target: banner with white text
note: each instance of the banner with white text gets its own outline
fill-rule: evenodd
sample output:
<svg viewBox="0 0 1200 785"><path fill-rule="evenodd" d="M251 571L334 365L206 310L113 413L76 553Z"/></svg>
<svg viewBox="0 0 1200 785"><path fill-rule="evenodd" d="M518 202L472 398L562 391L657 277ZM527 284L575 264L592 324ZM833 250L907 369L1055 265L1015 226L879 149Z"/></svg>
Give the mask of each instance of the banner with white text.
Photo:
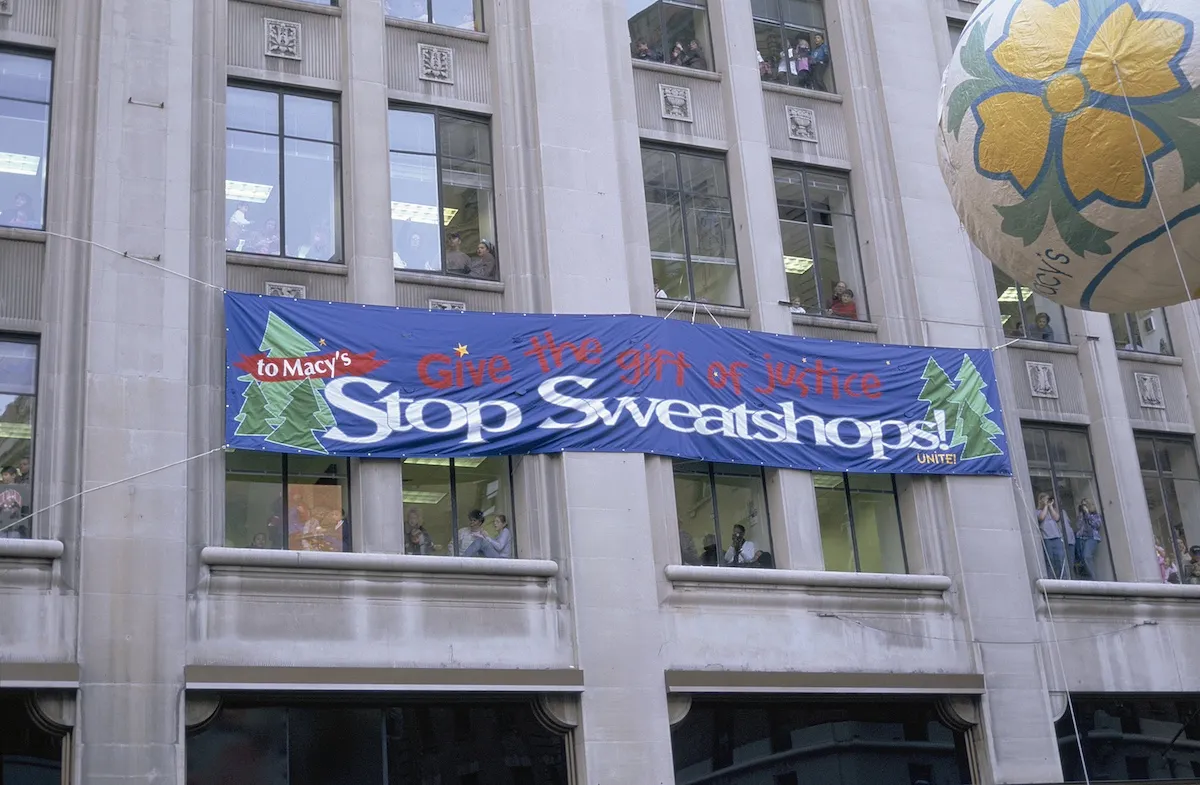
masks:
<svg viewBox="0 0 1200 785"><path fill-rule="evenodd" d="M227 336L227 442L237 449L366 458L518 455L575 451L646 453L696 460L808 470L921 474L1011 474L990 351L897 346L782 336L638 315L553 315L428 311L228 293L225 297Z"/></svg>

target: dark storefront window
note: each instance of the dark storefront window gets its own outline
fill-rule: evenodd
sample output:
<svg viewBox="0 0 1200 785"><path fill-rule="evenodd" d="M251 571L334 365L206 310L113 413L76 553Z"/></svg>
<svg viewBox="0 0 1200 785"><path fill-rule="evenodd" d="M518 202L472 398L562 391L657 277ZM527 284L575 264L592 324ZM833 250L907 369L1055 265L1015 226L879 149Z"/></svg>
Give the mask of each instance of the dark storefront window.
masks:
<svg viewBox="0 0 1200 785"><path fill-rule="evenodd" d="M740 701L712 698L695 700L685 720L671 731L676 785L707 783L725 785L754 785L773 783L818 783L822 785L915 785L966 785L972 782L964 735L945 726L937 717L935 700L874 698L870 700L845 700L824 696L820 698L767 701Z"/></svg>
<svg viewBox="0 0 1200 785"><path fill-rule="evenodd" d="M1067 783L1128 781L1159 782L1196 781L1200 776L1200 695L1148 696L1103 694L1077 695L1071 697L1075 719L1067 711L1056 726L1064 778ZM1080 757L1080 745L1086 762L1086 777ZM1080 735L1074 730L1077 721Z"/></svg>
<svg viewBox="0 0 1200 785"><path fill-rule="evenodd" d="M434 701L417 699L379 703L361 702L354 706L312 702L269 705L227 699L217 718L187 739L187 782L191 785L229 785L234 782L261 785L421 785L432 783L489 785L568 785L567 749L563 737L540 724L527 700L450 699Z"/></svg>
<svg viewBox="0 0 1200 785"><path fill-rule="evenodd" d="M17 691L0 691L0 785L59 785L62 781L62 738L47 731L33 720L28 705L29 694Z"/></svg>

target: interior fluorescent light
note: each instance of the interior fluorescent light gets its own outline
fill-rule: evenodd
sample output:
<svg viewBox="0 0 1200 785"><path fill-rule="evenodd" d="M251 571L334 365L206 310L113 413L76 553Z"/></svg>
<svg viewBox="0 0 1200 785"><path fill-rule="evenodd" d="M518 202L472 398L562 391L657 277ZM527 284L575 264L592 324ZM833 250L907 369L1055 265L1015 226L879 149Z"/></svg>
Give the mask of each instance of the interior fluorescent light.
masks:
<svg viewBox="0 0 1200 785"><path fill-rule="evenodd" d="M996 298L998 302L1019 302L1020 300L1018 290L1016 286L1008 288Z"/></svg>
<svg viewBox="0 0 1200 785"><path fill-rule="evenodd" d="M0 173L35 176L37 174L40 161L40 157L13 153L0 152Z"/></svg>
<svg viewBox="0 0 1200 785"><path fill-rule="evenodd" d="M0 423L0 438L6 438L27 440L31 438L31 427L29 424L15 423Z"/></svg>
<svg viewBox="0 0 1200 785"><path fill-rule="evenodd" d="M408 504L422 504L435 505L439 503L446 497L447 493L412 490L405 490L403 493L403 503Z"/></svg>
<svg viewBox="0 0 1200 785"><path fill-rule="evenodd" d="M812 475L814 486L819 488L834 489L843 488L843 477L839 474L814 473Z"/></svg>
<svg viewBox="0 0 1200 785"><path fill-rule="evenodd" d="M792 256L784 256L785 272L791 274L802 274L810 270L813 265L813 260L808 258Z"/></svg>
<svg viewBox="0 0 1200 785"><path fill-rule="evenodd" d="M407 458L402 461L406 464L417 465L450 466L450 459L446 458ZM468 458L455 458L454 460L456 467L473 469L483 464L485 460L484 458Z"/></svg>
<svg viewBox="0 0 1200 785"><path fill-rule="evenodd" d="M225 195L227 200L262 204L268 200L273 190L273 186L264 184L253 183L225 180Z"/></svg>
<svg viewBox="0 0 1200 785"><path fill-rule="evenodd" d="M392 220L436 225L436 207L429 205L424 205L392 201L391 206L391 216ZM443 208L443 225L448 226L458 212L457 208L448 208Z"/></svg>

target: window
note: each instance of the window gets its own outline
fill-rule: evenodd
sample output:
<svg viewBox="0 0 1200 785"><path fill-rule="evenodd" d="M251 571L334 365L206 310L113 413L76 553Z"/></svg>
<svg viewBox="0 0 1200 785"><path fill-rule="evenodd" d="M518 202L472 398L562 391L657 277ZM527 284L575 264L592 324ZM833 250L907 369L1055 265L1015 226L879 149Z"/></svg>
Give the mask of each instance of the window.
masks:
<svg viewBox="0 0 1200 785"><path fill-rule="evenodd" d="M1032 519L1037 546L1042 555L1047 577L1081 580L1115 580L1113 564L1108 544L1108 534L1103 519L1103 506L1096 484L1088 436L1083 430L1024 425L1021 429L1031 481Z"/></svg>
<svg viewBox="0 0 1200 785"><path fill-rule="evenodd" d="M643 148L642 159L656 297L739 306L742 302L728 181L724 161L718 158L652 148Z"/></svg>
<svg viewBox="0 0 1200 785"><path fill-rule="evenodd" d="M788 167L775 166L774 173L785 267L792 312L824 315L863 320L868 318L857 235L848 180L845 176Z"/></svg>
<svg viewBox="0 0 1200 785"><path fill-rule="evenodd" d="M229 451L226 456L226 546L235 547L342 552L351 550L350 507L348 461L324 456L294 455L245 451Z"/></svg>
<svg viewBox="0 0 1200 785"><path fill-rule="evenodd" d="M787 784L856 785L860 783L917 785L926 773L925 784L972 783L966 736L946 726L939 716L936 699L880 695L845 698L831 695L766 699L724 698L696 695L684 720L671 730L675 783Z"/></svg>
<svg viewBox="0 0 1200 785"><path fill-rule="evenodd" d="M947 22L951 45L952 49L957 47L965 29L966 21L958 19L948 19Z"/></svg>
<svg viewBox="0 0 1200 785"><path fill-rule="evenodd" d="M1200 754L1197 750L1200 739L1200 702L1195 694L1182 693L1167 695L1091 694L1072 693L1070 697L1074 714L1067 712L1057 721L1055 735L1058 740L1064 780L1069 783L1116 781L1194 782L1200 768ZM1080 757L1080 746L1086 759L1086 775ZM1077 738L1075 721L1083 738Z"/></svg>
<svg viewBox="0 0 1200 785"><path fill-rule="evenodd" d="M32 521L27 519L32 509L31 463L33 455L38 349L34 341L0 340L0 538L27 538L32 536Z"/></svg>
<svg viewBox="0 0 1200 785"><path fill-rule="evenodd" d="M679 533L683 564L699 566L774 567L765 490L765 477L762 468L686 461L674 461L674 483Z"/></svg>
<svg viewBox="0 0 1200 785"><path fill-rule="evenodd" d="M758 64L762 80L827 92L835 91L823 4L820 0L752 0L751 4L755 29Z"/></svg>
<svg viewBox="0 0 1200 785"><path fill-rule="evenodd" d="M1195 450L1190 440L1142 434L1134 436L1154 533L1156 553L1162 582L1200 584L1200 477Z"/></svg>
<svg viewBox="0 0 1200 785"><path fill-rule="evenodd" d="M429 555L498 558L515 558L514 524L510 459L503 457L471 458L407 458L402 465L406 553L413 555Z"/></svg>
<svg viewBox="0 0 1200 785"><path fill-rule="evenodd" d="M1115 346L1120 350L1142 352L1164 355L1172 355L1173 351L1164 308L1156 308L1148 310L1129 313L1109 315L1114 335Z"/></svg>
<svg viewBox="0 0 1200 785"><path fill-rule="evenodd" d="M442 25L465 30L483 32L482 0L384 0L385 15L394 18Z"/></svg>
<svg viewBox="0 0 1200 785"><path fill-rule="evenodd" d="M707 15L707 0L626 0L631 48L633 58L645 61L658 62L703 70L712 70L710 39Z"/></svg>
<svg viewBox="0 0 1200 785"><path fill-rule="evenodd" d="M998 306L1005 335L1011 338L1026 338L1034 340L1067 343L1069 339L1063 307L1043 297L1025 286L1015 283L1012 278L998 268L993 267Z"/></svg>
<svg viewBox="0 0 1200 785"><path fill-rule="evenodd" d="M0 226L40 229L44 226L44 208L51 90L52 60L46 56L0 50Z"/></svg>
<svg viewBox="0 0 1200 785"><path fill-rule="evenodd" d="M904 574L908 571L896 486L893 475L813 473L825 566L830 571Z"/></svg>
<svg viewBox="0 0 1200 785"><path fill-rule="evenodd" d="M338 102L318 97L257 88L230 86L227 93L226 247L228 251L320 261L336 261L339 257L340 223L340 162Z"/></svg>
<svg viewBox="0 0 1200 785"><path fill-rule="evenodd" d="M0 692L0 727L5 729L0 735L0 784L9 785L13 783L32 785L57 785L63 780L62 769L64 744L61 736L48 732L43 723L35 720L29 707L35 696L30 693L6 689Z"/></svg>
<svg viewBox="0 0 1200 785"><path fill-rule="evenodd" d="M393 242L393 260L395 268L444 272L482 279L499 280L496 252L492 163L488 123L438 111L393 108L389 113L389 138L391 181L391 211Z"/></svg>

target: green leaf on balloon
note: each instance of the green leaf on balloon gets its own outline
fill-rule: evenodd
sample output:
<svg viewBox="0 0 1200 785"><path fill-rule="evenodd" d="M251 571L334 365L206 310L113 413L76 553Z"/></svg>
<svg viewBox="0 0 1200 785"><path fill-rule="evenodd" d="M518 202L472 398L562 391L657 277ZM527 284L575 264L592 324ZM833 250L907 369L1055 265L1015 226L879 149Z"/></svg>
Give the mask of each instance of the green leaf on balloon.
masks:
<svg viewBox="0 0 1200 785"><path fill-rule="evenodd" d="M957 138L967 111L977 100L990 90L1002 85L992 68L988 65L985 47L986 22L980 22L973 27L966 43L961 49L960 58L963 68L972 78L961 83L952 92L947 103L947 129Z"/></svg>
<svg viewBox="0 0 1200 785"><path fill-rule="evenodd" d="M1044 231L1048 215L1052 215L1059 234L1074 254L1081 256L1086 253L1111 254L1111 248L1107 241L1117 234L1085 219L1067 200L1055 178L1048 177L1041 186L1025 201L1009 206L995 206L1002 217L1001 231L1011 236L1021 239L1026 246L1033 244Z"/></svg>
<svg viewBox="0 0 1200 785"><path fill-rule="evenodd" d="M1192 91L1177 99L1163 104L1154 104L1139 106L1138 110L1158 126L1174 144L1179 152L1184 174L1184 190L1190 189L1200 181L1200 128L1192 120L1200 120L1200 94Z"/></svg>
<svg viewBox="0 0 1200 785"><path fill-rule="evenodd" d="M1011 206L996 205L995 207L1002 217L1001 231L1008 235L1021 239L1026 246L1031 245L1042 234L1050 208L1050 197L1047 188L1037 189L1028 199Z"/></svg>

